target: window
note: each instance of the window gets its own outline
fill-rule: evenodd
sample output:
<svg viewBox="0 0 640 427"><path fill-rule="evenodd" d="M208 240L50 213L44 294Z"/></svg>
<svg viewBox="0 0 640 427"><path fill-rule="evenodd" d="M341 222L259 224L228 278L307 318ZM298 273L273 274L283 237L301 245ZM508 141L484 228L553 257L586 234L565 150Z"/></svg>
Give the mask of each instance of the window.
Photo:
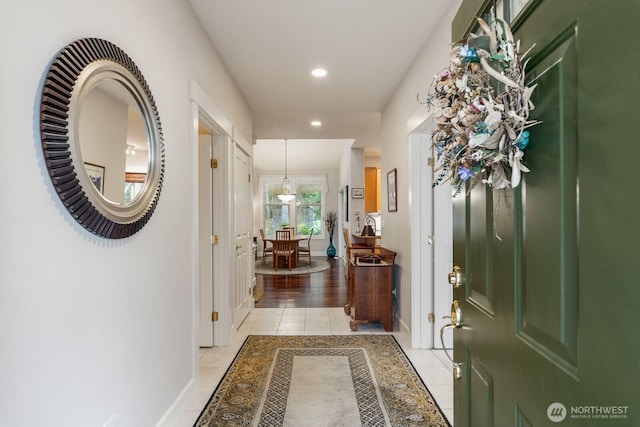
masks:
<svg viewBox="0 0 640 427"><path fill-rule="evenodd" d="M264 198L263 202L264 208L264 226L263 228L266 235L271 236L275 236L275 230L289 225L290 211L290 207L289 203L284 203L279 199L277 198L277 194L280 189L280 183L266 183L264 190Z"/></svg>
<svg viewBox="0 0 640 427"><path fill-rule="evenodd" d="M314 235L323 235L323 195L321 187L316 184L309 183L298 185L296 190L295 209L295 214L296 234L309 235L312 229Z"/></svg>
<svg viewBox="0 0 640 427"><path fill-rule="evenodd" d="M263 193L263 228L266 235L273 236L276 230L285 226L295 227L296 234L308 236L313 228L313 236L324 238L324 227L325 195L327 191L327 182L326 175L321 176L305 176L289 177L296 190L296 198L289 202L284 203L278 199L277 195L281 188L282 178L267 176L260 176L260 187Z"/></svg>

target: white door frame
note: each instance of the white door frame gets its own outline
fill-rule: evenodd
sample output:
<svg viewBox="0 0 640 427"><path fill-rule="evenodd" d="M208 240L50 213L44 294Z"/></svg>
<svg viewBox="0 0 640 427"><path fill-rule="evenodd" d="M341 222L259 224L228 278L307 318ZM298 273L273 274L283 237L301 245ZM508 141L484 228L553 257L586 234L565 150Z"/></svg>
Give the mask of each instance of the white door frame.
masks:
<svg viewBox="0 0 640 427"><path fill-rule="evenodd" d="M231 203L235 213L231 218L233 222L229 224L233 229L233 241L236 249L232 251L234 277L232 295L232 330L234 334L253 307L253 299L251 293L253 286L251 278L252 272L252 265L254 265L252 242L252 209L253 205L252 201L251 178L252 152L247 150L247 143L242 144L243 138L238 138L233 145L233 158L230 164L234 165L233 181L231 195L234 199ZM246 202L248 206L244 206L238 195L238 178L248 184L249 189ZM240 169L235 167L237 156L245 156L247 163L247 176L237 176Z"/></svg>
<svg viewBox="0 0 640 427"><path fill-rule="evenodd" d="M434 126L433 119L427 115L419 118L416 126L409 125L409 136L411 167L411 244L412 248L411 277L412 289L411 330L412 348L442 348L439 335L440 328L445 323L442 317L448 313L452 298L452 290L448 286L443 272L450 271L452 259L452 244L451 201L449 185L442 185L434 191L433 184L433 169L428 162L434 155L431 148L431 136ZM452 337L449 333L445 338L445 346L452 347ZM415 119L408 123L416 123Z"/></svg>
<svg viewBox="0 0 640 427"><path fill-rule="evenodd" d="M213 181L217 178L210 166L210 159L214 157L213 151L216 144L214 139L215 133L207 124L203 117L199 117L199 128L206 128L207 134L201 134L202 130L199 131L198 146L199 151L198 162L198 219L198 232L199 244L198 248L199 284L199 343L199 347L212 347L214 339L214 322L210 321L214 303L213 294L214 287L213 274L216 268L213 257L213 246L211 240L213 234L213 222L214 216L212 210L214 206L213 199L215 195L213 189L217 184Z"/></svg>
<svg viewBox="0 0 640 427"><path fill-rule="evenodd" d="M191 262L192 278L191 282L192 298L192 337L196 370L198 365L197 361L199 341L200 298L199 285L199 221L198 196L199 192L198 175L198 127L201 120L218 135L213 138L220 142L214 145L214 155L221 159L228 159L232 141L233 129L230 122L222 113L195 81L191 80L189 86L191 129L190 147L191 163L191 235ZM221 161L214 181L212 209L214 234L218 235L218 244L213 247L213 263L216 267L213 272L213 290L214 310L219 312L219 320L214 323L213 331L214 337L213 346L226 346L231 342L232 310L230 287L219 285L232 283L233 272L228 261L230 257L229 252L230 245L229 216L233 207L229 205L229 197L222 197L229 194L229 164L225 161Z"/></svg>

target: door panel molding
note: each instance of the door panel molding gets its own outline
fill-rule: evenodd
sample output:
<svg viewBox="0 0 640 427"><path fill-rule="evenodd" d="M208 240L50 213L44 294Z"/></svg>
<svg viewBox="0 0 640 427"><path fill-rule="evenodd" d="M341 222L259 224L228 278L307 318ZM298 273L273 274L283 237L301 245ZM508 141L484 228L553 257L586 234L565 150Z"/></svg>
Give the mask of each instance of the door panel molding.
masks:
<svg viewBox="0 0 640 427"><path fill-rule="evenodd" d="M466 293L467 300L490 318L494 318L494 304L493 300L494 290L494 262L492 240L483 237L493 235L493 199L492 192L483 184L477 184L472 190L467 190L467 205L473 208L468 212L467 231L471 243L467 248L465 272L466 276Z"/></svg>
<svg viewBox="0 0 640 427"><path fill-rule="evenodd" d="M468 351L467 356L469 393L471 397L469 408L469 419L467 425L492 427L494 424L494 395L493 378L478 359Z"/></svg>
<svg viewBox="0 0 640 427"><path fill-rule="evenodd" d="M515 418L516 422L515 426L518 427L534 427L534 424L527 418L522 409L519 405L516 405Z"/></svg>
<svg viewBox="0 0 640 427"><path fill-rule="evenodd" d="M521 260L515 267L516 335L529 346L573 377L578 377L578 243L577 219L578 215L578 142L575 125L577 118L577 67L576 42L577 28L571 27L559 36L537 56L529 74L538 86L533 101L537 107L532 116L545 124L532 129L532 138L537 143L527 150L527 163L536 173L527 175L516 193L516 260Z"/></svg>

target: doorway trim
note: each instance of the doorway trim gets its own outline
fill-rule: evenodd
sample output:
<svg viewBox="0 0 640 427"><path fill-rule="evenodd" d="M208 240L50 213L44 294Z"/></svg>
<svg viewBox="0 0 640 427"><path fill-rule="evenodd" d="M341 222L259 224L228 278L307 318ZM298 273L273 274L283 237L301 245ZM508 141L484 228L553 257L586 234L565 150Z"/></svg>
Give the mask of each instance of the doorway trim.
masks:
<svg viewBox="0 0 640 427"><path fill-rule="evenodd" d="M452 259L452 225L450 215L451 202L448 186L444 185L437 191L432 187L433 179L433 169L428 160L434 157L430 142L435 123L429 112L422 111L417 113L408 122L409 145L411 162L411 251L412 255L411 268L411 332L412 348L442 348L438 334L439 329L443 324L442 317L448 313L452 298L452 292L444 280L444 273L450 271ZM451 336L446 336L445 346L450 347L452 342Z"/></svg>
<svg viewBox="0 0 640 427"><path fill-rule="evenodd" d="M194 366L196 377L198 366L200 293L199 288L199 229L198 196L199 192L198 173L198 126L201 119L216 133L213 140L221 140L221 144L216 144L216 155L223 159L227 158L232 141L233 129L231 123L216 105L194 80L189 80L189 87L191 134L190 140L191 184L191 217L192 225L191 234L192 304L192 340L195 362ZM229 208L229 199L219 195L228 193L229 180L228 175L228 165L224 161L219 170L219 179L213 193L219 196L212 203L212 214L214 218L213 229L219 241L213 252L213 263L216 267L213 272L213 290L214 310L219 311L219 319L213 326L214 335L213 346L227 346L232 338L230 332L232 317L230 306L230 292L227 286L222 286L218 284L226 283L231 274L228 264L225 259L228 255L224 248L228 247L229 237L228 228L223 224L228 224Z"/></svg>

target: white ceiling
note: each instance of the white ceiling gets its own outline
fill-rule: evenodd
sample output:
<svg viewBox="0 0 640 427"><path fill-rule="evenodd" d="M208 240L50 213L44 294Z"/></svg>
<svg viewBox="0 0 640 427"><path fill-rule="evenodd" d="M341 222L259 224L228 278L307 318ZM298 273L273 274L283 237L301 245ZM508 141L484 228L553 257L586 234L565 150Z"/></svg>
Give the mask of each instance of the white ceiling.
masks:
<svg viewBox="0 0 640 427"><path fill-rule="evenodd" d="M287 171L291 174L298 172L316 172L337 171L344 148L352 144L354 140L343 140L339 139L319 140L305 139L307 140L287 140ZM256 172L265 172L283 174L285 166L285 140L258 140L253 151L253 167Z"/></svg>
<svg viewBox="0 0 640 427"><path fill-rule="evenodd" d="M280 156L284 152L282 139L353 139L355 147L365 148L367 153L379 151L380 113L423 46L433 27L448 4L448 0L189 0L253 113L253 136L257 139L280 139ZM328 69L328 75L322 79L311 77L310 72L315 66ZM314 118L324 123L319 129L309 124ZM314 153L306 153L307 157L314 158Z"/></svg>

